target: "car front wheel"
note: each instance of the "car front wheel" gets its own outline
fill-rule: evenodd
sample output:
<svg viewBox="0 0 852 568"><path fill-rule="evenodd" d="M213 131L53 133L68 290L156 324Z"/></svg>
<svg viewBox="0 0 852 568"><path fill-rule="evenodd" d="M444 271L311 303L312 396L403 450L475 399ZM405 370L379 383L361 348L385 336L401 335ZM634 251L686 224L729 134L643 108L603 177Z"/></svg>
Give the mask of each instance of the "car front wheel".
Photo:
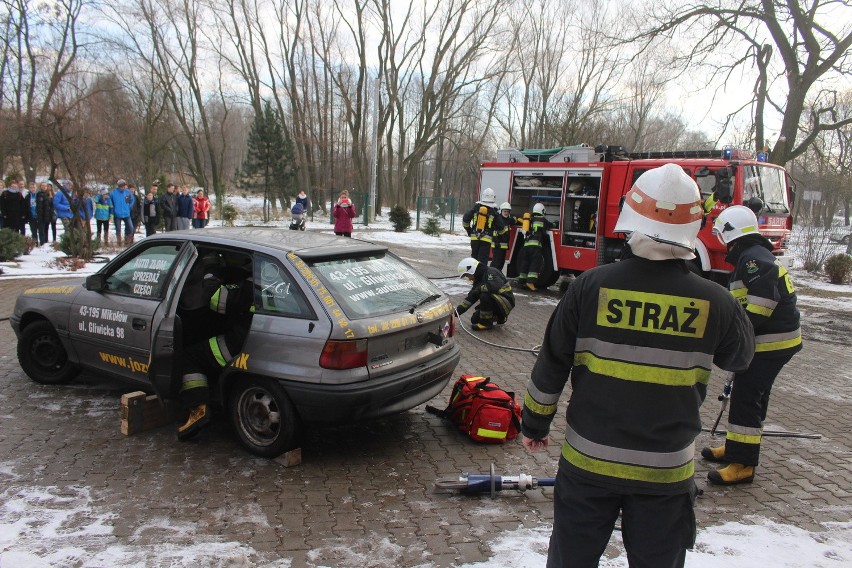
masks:
<svg viewBox="0 0 852 568"><path fill-rule="evenodd" d="M230 416L240 441L251 453L264 457L273 458L293 448L297 435L298 418L294 408L282 386L276 381L266 378L252 377L238 380L231 391L230 402Z"/></svg>
<svg viewBox="0 0 852 568"><path fill-rule="evenodd" d="M69 361L67 353L52 325L46 321L38 321L27 326L23 331L17 347L18 359L23 370L32 380L40 384L55 385L68 383L78 374L79 370L76 365Z"/></svg>

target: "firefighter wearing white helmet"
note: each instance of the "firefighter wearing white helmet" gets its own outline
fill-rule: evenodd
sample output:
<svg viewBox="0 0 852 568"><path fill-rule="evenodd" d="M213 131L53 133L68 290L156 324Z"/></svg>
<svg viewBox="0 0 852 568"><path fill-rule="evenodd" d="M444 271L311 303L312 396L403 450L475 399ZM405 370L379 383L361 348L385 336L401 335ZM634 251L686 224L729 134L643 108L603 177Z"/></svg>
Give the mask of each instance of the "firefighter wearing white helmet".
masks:
<svg viewBox="0 0 852 568"><path fill-rule="evenodd" d="M481 193L480 198L473 207L463 215L463 225L471 241L471 256L481 262L488 263L495 235L500 234L503 229L503 223L496 207L496 197L493 188L484 188Z"/></svg>
<svg viewBox="0 0 852 568"><path fill-rule="evenodd" d="M756 351L748 369L735 375L731 395L726 440L723 446L703 448L701 454L706 460L728 464L708 473L708 480L714 484L727 485L751 482L759 459L763 423L767 413L770 394L774 381L784 366L802 347L802 342L794 287L786 268L772 255L773 245L759 233L758 219L750 208L738 205L726 208L714 222L713 231L729 250L726 260L735 267L730 277L729 287L733 296L741 302L754 328Z"/></svg>
<svg viewBox="0 0 852 568"><path fill-rule="evenodd" d="M511 206L509 202L505 202L500 205L499 210L501 219L502 229L494 235L491 253L491 266L502 271L508 250L510 234L509 228L517 224L517 219L511 213Z"/></svg>
<svg viewBox="0 0 852 568"><path fill-rule="evenodd" d="M480 331L492 329L496 324L502 324L506 322L509 314L514 307L515 301L510 284L501 271L471 257L461 260L457 268L461 278L471 281L473 286L465 299L456 307L456 312L459 317L472 307L476 306L470 321L474 331Z"/></svg>
<svg viewBox="0 0 852 568"><path fill-rule="evenodd" d="M614 230L618 233L630 233L637 232L659 243L671 244L688 252L676 251L678 258L694 258L693 251L697 234L701 226L703 209L697 184L677 164L667 164L661 167L647 171L640 176L625 196L623 206Z"/></svg>
<svg viewBox="0 0 852 568"><path fill-rule="evenodd" d="M545 206L541 203L536 203L533 207L531 216L526 216L523 223L525 227L523 245L518 263L518 269L519 273L517 283L519 287L525 287L532 291L536 291L536 281L539 277L544 261L542 246L544 242L548 237L548 232L555 226L545 217Z"/></svg>
<svg viewBox="0 0 852 568"><path fill-rule="evenodd" d="M547 566L597 566L620 511L627 520L621 527L631 566L684 566L686 550L693 547L695 535L694 441L701 430L700 408L714 364L731 372L747 368L754 349L752 329L743 310L727 290L688 271L684 257L691 252L701 221L700 195L695 182L674 164L647 171L634 184L619 220L619 228L632 233L627 253L621 261L587 270L573 281L551 317L525 395L522 422L523 444L532 452L548 446L550 426L559 408L562 391L570 378L572 389L554 494L554 519Z"/></svg>

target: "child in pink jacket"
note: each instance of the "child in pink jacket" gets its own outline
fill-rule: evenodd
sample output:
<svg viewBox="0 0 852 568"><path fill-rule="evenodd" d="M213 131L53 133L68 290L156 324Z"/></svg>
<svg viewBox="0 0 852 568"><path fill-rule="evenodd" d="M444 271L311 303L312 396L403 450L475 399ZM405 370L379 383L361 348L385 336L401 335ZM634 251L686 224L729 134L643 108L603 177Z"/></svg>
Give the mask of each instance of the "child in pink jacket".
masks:
<svg viewBox="0 0 852 568"><path fill-rule="evenodd" d="M348 190L343 190L337 202L333 207L334 227L335 234L339 236L351 237L353 228L352 219L357 215L354 203L350 200Z"/></svg>

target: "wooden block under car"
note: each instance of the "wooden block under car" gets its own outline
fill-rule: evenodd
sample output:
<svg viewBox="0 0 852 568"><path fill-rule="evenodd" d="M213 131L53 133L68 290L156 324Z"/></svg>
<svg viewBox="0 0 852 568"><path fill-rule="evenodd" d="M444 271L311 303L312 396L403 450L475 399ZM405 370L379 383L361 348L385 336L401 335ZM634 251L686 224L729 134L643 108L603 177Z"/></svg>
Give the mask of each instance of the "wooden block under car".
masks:
<svg viewBox="0 0 852 568"><path fill-rule="evenodd" d="M163 406L156 395L148 395L140 390L122 395L121 400L121 433L128 436L159 427L174 422L175 418L173 410L169 405Z"/></svg>
<svg viewBox="0 0 852 568"><path fill-rule="evenodd" d="M279 463L285 467L293 467L301 464L302 462L301 448L296 448L286 452L274 459L275 461Z"/></svg>

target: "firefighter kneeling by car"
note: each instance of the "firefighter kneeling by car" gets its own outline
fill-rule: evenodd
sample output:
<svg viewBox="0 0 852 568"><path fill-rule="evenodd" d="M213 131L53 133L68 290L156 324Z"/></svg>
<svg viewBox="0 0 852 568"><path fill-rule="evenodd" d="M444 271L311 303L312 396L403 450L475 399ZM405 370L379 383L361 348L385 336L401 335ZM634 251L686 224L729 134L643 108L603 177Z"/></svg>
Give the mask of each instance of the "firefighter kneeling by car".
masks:
<svg viewBox="0 0 852 568"><path fill-rule="evenodd" d="M506 322L509 314L515 305L515 299L508 281L501 271L473 258L469 257L462 260L457 267L461 278L472 281L473 285L467 296L456 309L456 313L460 316L471 307L478 303L471 318L472 330L479 331L491 329L495 326Z"/></svg>
<svg viewBox="0 0 852 568"><path fill-rule="evenodd" d="M179 399L183 406L189 409L188 420L177 430L177 438L182 441L193 437L210 422L209 400L210 396L209 379L218 377L221 372L240 352L248 334L253 313L253 290L250 267L230 266L219 253L211 252L203 255L192 268L180 299L178 313L183 321L184 337L182 380Z"/></svg>

